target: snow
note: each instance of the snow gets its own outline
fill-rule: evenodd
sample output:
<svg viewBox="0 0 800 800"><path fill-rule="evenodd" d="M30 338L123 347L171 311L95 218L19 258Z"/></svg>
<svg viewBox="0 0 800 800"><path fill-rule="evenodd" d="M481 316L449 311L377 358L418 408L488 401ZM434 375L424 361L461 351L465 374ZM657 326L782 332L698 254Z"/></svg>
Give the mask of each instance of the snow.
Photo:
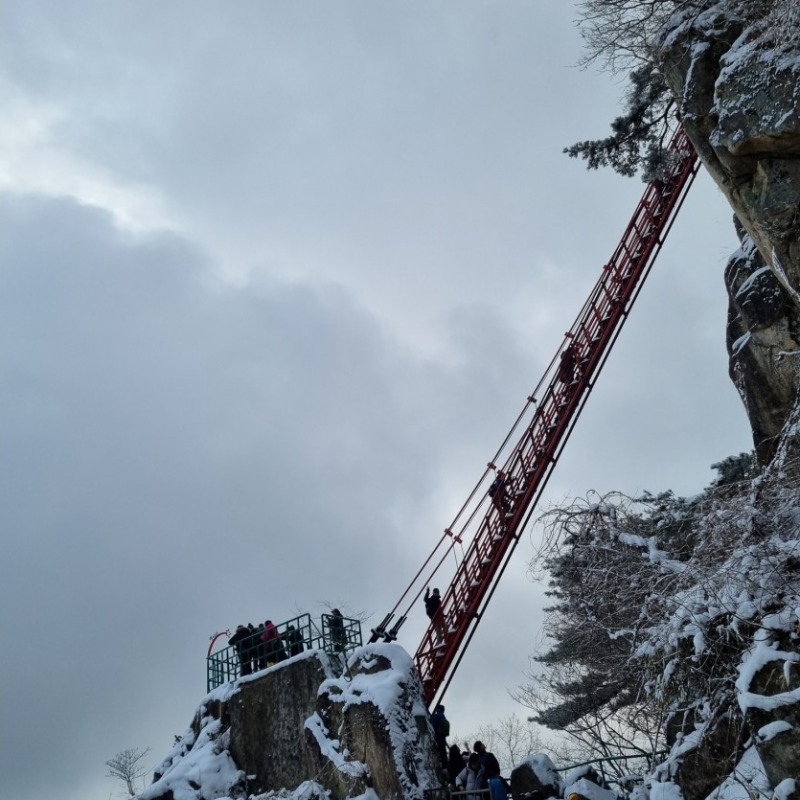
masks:
<svg viewBox="0 0 800 800"><path fill-rule="evenodd" d="M312 733L322 753L339 771L348 776L354 778L365 776L368 771L367 765L357 760L348 760L346 752L340 752L340 742L336 739L330 737L330 733L324 725L322 720L316 712L306 721L305 728Z"/></svg>
<svg viewBox="0 0 800 800"><path fill-rule="evenodd" d="M679 786L670 781L663 783L655 783L650 786L650 800L683 800L683 795Z"/></svg>
<svg viewBox="0 0 800 800"><path fill-rule="evenodd" d="M561 781L557 771L551 759L545 754L541 753L529 755L522 763L526 764L532 771L539 781L544 786L561 786Z"/></svg>
<svg viewBox="0 0 800 800"><path fill-rule="evenodd" d="M369 703L378 708L387 722L387 730L398 768L403 763L407 753L417 748L417 729L407 727L407 717L402 708L402 700L408 690L409 682L417 672L412 657L398 644L376 643L357 649L350 658L350 665L360 661L359 672L351 677L330 678L321 684L319 694L328 693L341 703L344 711L350 706ZM427 711L419 694L410 711L413 717L427 717ZM372 672L379 664L378 657L389 660L390 668ZM401 784L407 781L406 773L398 769Z"/></svg>
<svg viewBox="0 0 800 800"><path fill-rule="evenodd" d="M774 795L775 800L788 800L795 792L797 788L796 780L792 778L787 778L779 783L775 788Z"/></svg>
<svg viewBox="0 0 800 800"><path fill-rule="evenodd" d="M770 740L780 733L792 730L794 726L783 720L778 720L761 727L757 732L757 738L759 742L766 742Z"/></svg>
<svg viewBox="0 0 800 800"><path fill-rule="evenodd" d="M585 778L581 778L564 789L564 797L569 799L572 794L579 795L587 800L617 800L615 792L609 789L605 789Z"/></svg>
<svg viewBox="0 0 800 800"><path fill-rule="evenodd" d="M737 695L740 708L745 712L750 708L758 708L766 711L770 711L800 702L800 688L768 695L763 695L750 691L753 680L758 672L773 662L783 662L781 665L784 676L786 666L800 661L800 653L779 650L777 643L770 640L769 630L762 629L756 632L754 645L746 655L739 669L739 676L736 682Z"/></svg>
<svg viewBox="0 0 800 800"><path fill-rule="evenodd" d="M153 783L138 796L139 800L150 800L164 795L167 791L171 791L174 800L198 800L197 787L202 787L203 796L213 798L226 796L228 791L244 777L242 771L237 768L225 746L225 735L219 736L221 724L219 720L210 720L206 719L196 742L190 743L191 749L184 755L175 754L168 771L161 779Z"/></svg>
<svg viewBox="0 0 800 800"><path fill-rule="evenodd" d="M713 792L708 796L707 800L752 800L756 796L769 799L771 793L763 765L755 748L751 746L746 750L729 777Z"/></svg>
<svg viewBox="0 0 800 800"><path fill-rule="evenodd" d="M768 266L763 266L752 273L740 286L736 294L737 298L742 297L748 293L754 286L760 276L772 272Z"/></svg>
<svg viewBox="0 0 800 800"><path fill-rule="evenodd" d="M217 687L204 698L198 710L199 734L190 729L179 739L157 770L161 777L138 796L136 800L154 800L171 791L174 800L230 800L229 795L240 796L245 776L235 765L228 751L229 733L221 728L222 723L207 713L207 707L229 701L243 684L262 679L265 673L286 668L294 662L309 658L319 659L326 676L318 688L318 696L326 695L342 706L342 711L353 705L369 703L377 707L385 719L400 782L407 797L418 796L429 785L422 763L415 765L419 785L412 786L407 773L409 755L419 752L419 733L415 722L410 721L409 716L427 718L427 710L422 700L421 688L416 694L410 688L416 681L416 671L411 657L400 645L379 643L358 648L349 657L348 666L354 674L336 677L329 667L327 657L320 651L308 651L257 673ZM336 731L328 730L321 716L313 711L305 722L305 728L315 740L321 753L334 769L351 779L367 778L370 767L343 748ZM293 790L269 792L252 799L281 798L288 800L321 800L328 797L327 789L313 781L306 781ZM369 789L351 800L380 800L375 792ZM409 710L408 697L413 698Z"/></svg>
<svg viewBox="0 0 800 800"><path fill-rule="evenodd" d="M732 346L732 351L733 355L738 355L741 350L748 344L752 337L752 333L748 330L747 332L735 340Z"/></svg>

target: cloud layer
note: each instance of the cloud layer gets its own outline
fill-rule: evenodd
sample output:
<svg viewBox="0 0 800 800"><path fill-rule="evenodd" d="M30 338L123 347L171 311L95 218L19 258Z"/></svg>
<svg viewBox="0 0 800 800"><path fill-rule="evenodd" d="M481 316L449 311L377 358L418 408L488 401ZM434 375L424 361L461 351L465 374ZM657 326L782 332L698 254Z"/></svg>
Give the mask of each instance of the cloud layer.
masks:
<svg viewBox="0 0 800 800"><path fill-rule="evenodd" d="M580 52L568 4L447 2L239 3L219 8L184 2L120 4L38 1L6 11L0 67L5 113L0 129L0 407L3 648L1 792L18 800L55 796L73 800L113 790L102 763L123 748L152 746L155 762L188 722L204 688L204 657L210 634L239 622L323 612L326 602L381 617L402 592L482 471L573 318L626 223L642 187L609 175L591 175L559 154L564 144L604 131L620 86L570 67ZM545 502L596 489L696 491L711 480L711 462L750 446L745 417L726 375L722 267L735 242L728 209L708 181L700 178L554 475ZM466 732L514 710L506 691L522 682L541 619L542 591L525 578L533 546L524 538L446 699L453 729ZM402 643L413 653L424 621L422 614L407 625Z"/></svg>

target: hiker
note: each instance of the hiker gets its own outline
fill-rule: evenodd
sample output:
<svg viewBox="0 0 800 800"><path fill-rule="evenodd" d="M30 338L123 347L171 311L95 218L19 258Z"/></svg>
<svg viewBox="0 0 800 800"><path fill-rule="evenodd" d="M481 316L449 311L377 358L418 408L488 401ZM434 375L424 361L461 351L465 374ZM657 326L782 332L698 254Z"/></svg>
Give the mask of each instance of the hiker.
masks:
<svg viewBox="0 0 800 800"><path fill-rule="evenodd" d="M242 676L251 674L250 656L247 641L250 637L250 633L246 626L238 624L235 633L228 639L228 645L235 648L240 662L240 674Z"/></svg>
<svg viewBox="0 0 800 800"><path fill-rule="evenodd" d="M431 594L430 587L426 587L426 590L424 598L425 607L427 616L432 620L436 614L440 606L441 600L440 593L438 588L434 588Z"/></svg>
<svg viewBox="0 0 800 800"><path fill-rule="evenodd" d="M426 614L434 625L436 644L438 645L442 643L443 633L441 602L440 592L438 588L434 588L431 593L430 587L426 587L424 599Z"/></svg>
<svg viewBox="0 0 800 800"><path fill-rule="evenodd" d="M478 775L481 768L478 754L473 752L469 756L466 765L456 778L455 783L457 790L461 791L465 790L469 792L479 788ZM476 792L465 796L470 800L476 800L481 796Z"/></svg>
<svg viewBox="0 0 800 800"><path fill-rule="evenodd" d="M480 771L478 777L478 788L483 789L489 788L489 780L500 776L500 769L499 764L496 758L491 752L487 751L485 745L480 741L476 741L473 746L474 753L478 756L480 767Z"/></svg>
<svg viewBox="0 0 800 800"><path fill-rule="evenodd" d="M449 722L445 716L445 708L442 704L438 704L435 708L430 720L434 733L434 739L441 762L444 769L448 769L447 737L450 732L450 726Z"/></svg>
<svg viewBox="0 0 800 800"><path fill-rule="evenodd" d="M510 499L506 484L506 473L502 471L498 471L497 475L487 491L495 507L501 514L506 512L510 506Z"/></svg>
<svg viewBox="0 0 800 800"><path fill-rule="evenodd" d="M329 631L331 642L337 652L342 652L346 649L347 641L347 635L344 626L344 618L340 611L334 607L329 618Z"/></svg>
<svg viewBox="0 0 800 800"><path fill-rule="evenodd" d="M573 383L575 378L575 363L574 348L571 342L561 355L558 374L558 379L566 385Z"/></svg>
<svg viewBox="0 0 800 800"><path fill-rule="evenodd" d="M266 620L264 624L264 632L260 637L265 645L266 657L267 665L270 666L282 660L286 659L286 653L276 627L270 620Z"/></svg>
<svg viewBox="0 0 800 800"><path fill-rule="evenodd" d="M246 654L250 664L250 668L252 672L256 672L261 668L259 664L259 650L258 631L251 622L247 626L248 635L244 643Z"/></svg>
<svg viewBox="0 0 800 800"><path fill-rule="evenodd" d="M449 783L451 787L455 787L457 777L462 771L466 765L468 756L461 751L458 745L455 744L450 746L448 753L447 770Z"/></svg>
<svg viewBox="0 0 800 800"><path fill-rule="evenodd" d="M253 652L257 663L257 669L260 670L266 669L268 665L267 660L267 646L264 638L265 630L265 626L263 622L259 624L258 629L254 629L254 640L256 644Z"/></svg>
<svg viewBox="0 0 800 800"><path fill-rule="evenodd" d="M303 638L301 633L290 623L284 636L284 640L289 650L290 656L295 656L302 652L304 648Z"/></svg>

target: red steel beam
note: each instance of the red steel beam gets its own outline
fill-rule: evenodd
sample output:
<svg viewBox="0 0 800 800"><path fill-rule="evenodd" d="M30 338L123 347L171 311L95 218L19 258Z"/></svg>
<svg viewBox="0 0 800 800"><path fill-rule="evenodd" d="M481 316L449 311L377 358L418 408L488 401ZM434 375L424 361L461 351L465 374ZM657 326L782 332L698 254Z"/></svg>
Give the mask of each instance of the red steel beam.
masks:
<svg viewBox="0 0 800 800"><path fill-rule="evenodd" d="M697 157L682 128L677 129L668 147L670 162L663 179L649 182L617 246L539 385L540 398L530 397L524 414L530 417L521 436L509 452L502 466L510 497L508 509L501 509L491 503L482 518L471 515L461 528L448 528L467 542L469 524L478 527L442 599L438 615L429 625L415 655L427 702L431 708L444 694L549 477L670 228L698 168ZM561 369L562 357L571 363Z"/></svg>

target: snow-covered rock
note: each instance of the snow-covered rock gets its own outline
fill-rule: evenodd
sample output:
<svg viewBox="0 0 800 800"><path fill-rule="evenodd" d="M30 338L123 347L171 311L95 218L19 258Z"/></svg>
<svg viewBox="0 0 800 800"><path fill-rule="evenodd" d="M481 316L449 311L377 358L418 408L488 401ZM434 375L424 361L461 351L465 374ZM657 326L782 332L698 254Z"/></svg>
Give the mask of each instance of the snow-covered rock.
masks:
<svg viewBox="0 0 800 800"><path fill-rule="evenodd" d="M585 777L579 779L573 783L566 786L564 793L564 797L568 800L618 800L617 796L614 791L602 787Z"/></svg>
<svg viewBox="0 0 800 800"><path fill-rule="evenodd" d="M360 648L351 655L345 675L337 677L325 652L311 651L214 690L203 700L189 730L178 741L157 770L154 782L137 800L205 800L269 796L297 800L363 798L377 800L421 800L425 790L440 787L442 778L420 684L411 657L398 645L378 644Z"/></svg>
<svg viewBox="0 0 800 800"><path fill-rule="evenodd" d="M800 643L779 626L777 631L758 631L754 644L743 660L737 682L738 698L748 729L754 732L753 742L764 766L767 777L775 786L788 777L800 777Z"/></svg>
<svg viewBox="0 0 800 800"><path fill-rule="evenodd" d="M561 796L562 782L554 765L546 754L538 753L530 755L512 771L510 778L511 793L514 798L528 798L528 800L546 800L546 798Z"/></svg>
<svg viewBox="0 0 800 800"><path fill-rule="evenodd" d="M681 120L703 163L729 201L740 223L744 254L736 254L727 271L730 305L728 342L731 374L747 408L759 457L766 464L774 455L777 438L796 400L798 358L800 354L800 40L800 8L788 2L778 2L770 15L757 5L728 0L709 0L700 12L690 5L681 16L676 16L659 53L660 64L678 104ZM773 279L755 278L762 266L769 269Z"/></svg>

